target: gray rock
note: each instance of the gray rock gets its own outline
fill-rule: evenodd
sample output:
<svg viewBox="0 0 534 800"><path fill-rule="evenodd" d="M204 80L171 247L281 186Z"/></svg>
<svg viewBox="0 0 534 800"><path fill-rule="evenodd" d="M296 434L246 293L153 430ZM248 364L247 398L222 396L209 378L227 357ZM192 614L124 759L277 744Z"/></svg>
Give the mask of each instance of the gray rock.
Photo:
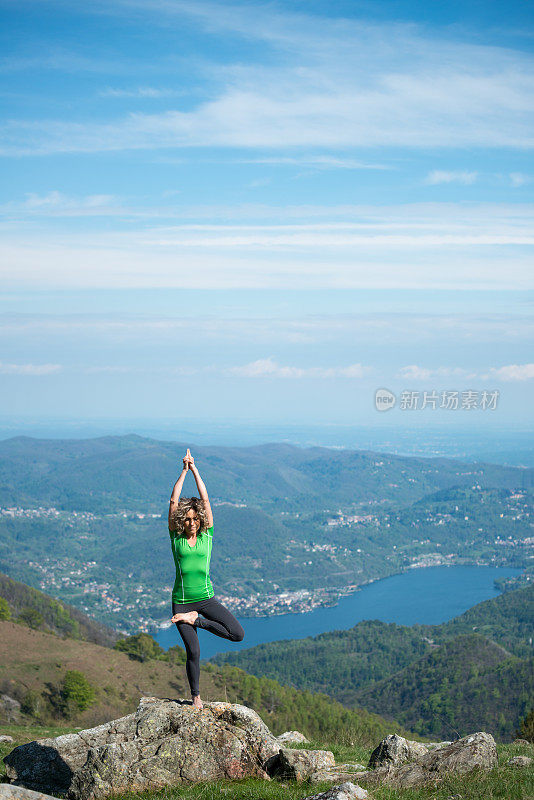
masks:
<svg viewBox="0 0 534 800"><path fill-rule="evenodd" d="M286 776L299 781L328 766L334 766L334 758L331 752L283 748L256 713L243 705L217 702L206 703L200 712L187 701L162 700L157 698L142 698L135 713L94 728L50 739L42 739L17 747L4 759L8 776L13 784L40 792L65 795L71 800L96 800L128 790L135 792L200 781L254 777L270 780L271 775Z"/></svg>
<svg viewBox="0 0 534 800"><path fill-rule="evenodd" d="M428 754L428 750L426 746L418 742L408 740L396 734L392 734L383 739L371 754L368 767L373 768L384 766L399 765L409 761L417 761Z"/></svg>
<svg viewBox="0 0 534 800"><path fill-rule="evenodd" d="M298 782L305 780L315 773L322 771L326 768L336 766L333 754L329 751L281 748L278 754L268 761L265 768L270 776L286 780L294 780Z"/></svg>
<svg viewBox="0 0 534 800"><path fill-rule="evenodd" d="M484 732L478 732L463 738L445 747L432 750L416 762L409 763L398 766L388 765L380 767L373 772L369 772L367 777L373 782L378 783L383 782L392 783L401 787L419 786L428 783L437 783L450 774L461 774L470 772L476 768L485 769L490 769L497 765L497 754L495 742L492 736Z"/></svg>
<svg viewBox="0 0 534 800"><path fill-rule="evenodd" d="M529 766L532 762L532 758L525 756L516 756L510 759L505 763L509 766L518 767L525 767Z"/></svg>
<svg viewBox="0 0 534 800"><path fill-rule="evenodd" d="M335 783L365 779L369 774L365 771L357 771L359 772L346 771L336 768L335 770L329 771L330 770L316 772L311 774L308 779L309 783L330 782Z"/></svg>
<svg viewBox="0 0 534 800"><path fill-rule="evenodd" d="M313 773L308 778L309 782L314 783L325 781L339 782L340 783L349 781L360 778L366 774L366 767L356 763L344 763L329 767Z"/></svg>
<svg viewBox="0 0 534 800"><path fill-rule="evenodd" d="M0 744L10 743L14 742L14 738L8 735L0 735Z"/></svg>
<svg viewBox="0 0 534 800"><path fill-rule="evenodd" d="M338 786L332 787L326 791L321 793L306 797L302 800L371 800L370 796L366 790L361 787L350 782L345 782Z"/></svg>
<svg viewBox="0 0 534 800"><path fill-rule="evenodd" d="M525 739L517 739L512 742L512 744L517 745L523 745L534 746L533 743Z"/></svg>
<svg viewBox="0 0 534 800"><path fill-rule="evenodd" d="M284 743L308 743L309 740L301 733L298 731L288 731L277 737L279 742Z"/></svg>
<svg viewBox="0 0 534 800"><path fill-rule="evenodd" d="M440 742L425 742L424 745L428 750L431 750L440 748L445 747L453 743L451 742L453 741L444 741Z"/></svg>
<svg viewBox="0 0 534 800"><path fill-rule="evenodd" d="M2 694L0 697L0 715L6 718L8 722L15 721L19 718L21 705L18 701L6 694Z"/></svg>
<svg viewBox="0 0 534 800"><path fill-rule="evenodd" d="M0 783L0 800L58 800L49 795L27 789L9 784Z"/></svg>
<svg viewBox="0 0 534 800"><path fill-rule="evenodd" d="M109 741L124 741L134 740L136 733L135 713L90 729L53 738L44 738L16 747L4 760L7 775L11 783L45 793L66 793L70 789L74 777L85 765L90 750Z"/></svg>

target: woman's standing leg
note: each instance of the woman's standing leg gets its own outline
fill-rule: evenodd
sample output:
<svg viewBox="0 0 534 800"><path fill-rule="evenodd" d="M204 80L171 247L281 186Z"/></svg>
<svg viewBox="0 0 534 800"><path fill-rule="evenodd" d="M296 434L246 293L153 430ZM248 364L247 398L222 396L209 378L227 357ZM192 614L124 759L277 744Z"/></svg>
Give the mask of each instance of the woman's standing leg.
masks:
<svg viewBox="0 0 534 800"><path fill-rule="evenodd" d="M186 622L176 622L175 624L182 639L186 650L186 672L194 704L195 702L195 697L199 697L200 693L199 687L200 665L200 648L196 626L190 624ZM178 604L173 601L172 606L173 615L179 613L192 610L189 606L194 604Z"/></svg>
<svg viewBox="0 0 534 800"><path fill-rule="evenodd" d="M205 618L198 617L195 623L195 627L199 627L223 638L238 642L243 640L244 636L244 630L233 614L218 601L214 598L202 601L199 605L198 610Z"/></svg>

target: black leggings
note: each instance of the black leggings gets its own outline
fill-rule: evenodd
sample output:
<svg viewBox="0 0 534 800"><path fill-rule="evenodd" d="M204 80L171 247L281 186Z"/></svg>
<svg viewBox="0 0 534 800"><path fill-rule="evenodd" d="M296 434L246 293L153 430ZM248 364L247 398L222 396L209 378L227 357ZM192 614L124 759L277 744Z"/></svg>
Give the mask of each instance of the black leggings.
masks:
<svg viewBox="0 0 534 800"><path fill-rule="evenodd" d="M173 614L196 610L199 614L194 625L184 622L175 622L185 646L187 655L186 670L192 696L199 695L200 655L200 647L196 628L201 628L223 638L238 642L244 639L244 630L236 618L218 601L214 598L181 604L172 601L172 608ZM205 619L201 618L201 613Z"/></svg>

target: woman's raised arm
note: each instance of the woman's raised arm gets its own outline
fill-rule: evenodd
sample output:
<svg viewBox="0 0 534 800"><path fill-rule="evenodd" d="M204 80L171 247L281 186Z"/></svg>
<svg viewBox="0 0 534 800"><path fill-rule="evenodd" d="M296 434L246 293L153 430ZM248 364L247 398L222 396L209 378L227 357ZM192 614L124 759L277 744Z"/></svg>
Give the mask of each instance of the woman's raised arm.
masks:
<svg viewBox="0 0 534 800"><path fill-rule="evenodd" d="M171 524L172 522L172 514L179 500L182 488L189 467L189 463L186 456L183 461L183 469L181 474L174 486L170 498L168 520L168 527L172 530Z"/></svg>
<svg viewBox="0 0 534 800"><path fill-rule="evenodd" d="M212 513L208 495L205 485L194 462L193 458L188 449L186 458L189 458L189 468L194 476L200 497L204 504L206 510L207 516L208 527L213 526L213 515Z"/></svg>

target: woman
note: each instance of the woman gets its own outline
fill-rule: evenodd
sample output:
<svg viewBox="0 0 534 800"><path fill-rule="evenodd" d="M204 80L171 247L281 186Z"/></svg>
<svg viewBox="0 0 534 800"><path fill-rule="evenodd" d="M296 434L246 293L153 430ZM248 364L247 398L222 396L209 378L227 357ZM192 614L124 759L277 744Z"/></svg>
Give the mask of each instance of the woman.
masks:
<svg viewBox="0 0 534 800"><path fill-rule="evenodd" d="M215 599L213 587L209 575L213 530L213 519L207 491L189 450L183 460L183 470L173 489L170 500L168 522L171 544L176 567L176 578L172 594L172 621L176 624L185 646L187 655L186 670L194 706L200 710L204 707L199 693L200 651L197 631L199 627L232 641L242 641L244 634L242 626L228 610ZM200 497L179 499L185 477L189 470L194 476Z"/></svg>

